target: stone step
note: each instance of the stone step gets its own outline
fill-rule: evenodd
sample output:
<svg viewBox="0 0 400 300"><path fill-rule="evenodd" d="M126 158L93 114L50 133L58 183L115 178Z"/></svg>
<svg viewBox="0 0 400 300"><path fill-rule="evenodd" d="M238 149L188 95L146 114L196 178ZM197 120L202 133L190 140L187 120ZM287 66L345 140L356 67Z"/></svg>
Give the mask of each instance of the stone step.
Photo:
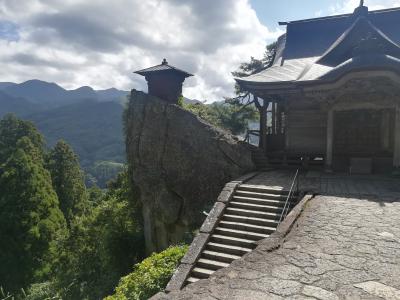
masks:
<svg viewBox="0 0 400 300"><path fill-rule="evenodd" d="M237 189L239 191L246 191L264 193L269 194L288 195L289 192L288 191L281 188L276 188L264 186L256 185L245 184L241 184Z"/></svg>
<svg viewBox="0 0 400 300"><path fill-rule="evenodd" d="M243 255L252 251L252 249L248 248L235 246L222 244L218 243L210 242L208 242L206 246L206 250L210 250L234 255L243 256Z"/></svg>
<svg viewBox="0 0 400 300"><path fill-rule="evenodd" d="M283 207L285 204L285 200L265 199L249 197L239 196L234 195L232 199L234 200L232 201L240 202L257 204L262 205L274 206Z"/></svg>
<svg viewBox="0 0 400 300"><path fill-rule="evenodd" d="M221 227L216 227L215 229L215 233L223 235L252 240L257 241L265 238L269 236L268 234L258 233L251 232L247 231L233 229Z"/></svg>
<svg viewBox="0 0 400 300"><path fill-rule="evenodd" d="M222 218L222 220L234 222L238 222L252 224L254 225L267 226L271 227L276 228L278 224L278 220L272 219L261 218L238 215L224 214Z"/></svg>
<svg viewBox="0 0 400 300"><path fill-rule="evenodd" d="M218 252L208 250L204 250L202 253L202 257L207 258L205 259L210 259L227 263L231 263L231 262L240 258L242 257L240 256L229 254Z"/></svg>
<svg viewBox="0 0 400 300"><path fill-rule="evenodd" d="M245 231L256 233L269 234L275 231L275 228L264 226L255 225L238 222L220 221L218 225L219 227L232 229L236 230Z"/></svg>
<svg viewBox="0 0 400 300"><path fill-rule="evenodd" d="M196 277L191 276L187 278L186 281L188 283L192 283L196 282L200 280L200 278L196 278Z"/></svg>
<svg viewBox="0 0 400 300"><path fill-rule="evenodd" d="M193 277L195 277L201 279L205 279L209 277L209 276L215 272L215 270L211 270L203 268L197 267L196 267L192 270L191 275Z"/></svg>
<svg viewBox="0 0 400 300"><path fill-rule="evenodd" d="M203 268L211 270L215 270L215 271L225 267L229 266L229 263L226 263L218 261L211 260L209 259L201 258L197 261L196 266Z"/></svg>
<svg viewBox="0 0 400 300"><path fill-rule="evenodd" d="M260 211L264 212L281 213L283 209L283 207L280 207L268 205L263 205L248 203L242 202L233 201L229 202L229 204L230 207L239 208L249 210Z"/></svg>
<svg viewBox="0 0 400 300"><path fill-rule="evenodd" d="M263 193L245 190L238 190L235 192L235 196L248 197L253 198L264 199L281 201L285 201L288 195L269 193Z"/></svg>
<svg viewBox="0 0 400 300"><path fill-rule="evenodd" d="M211 241L213 242L230 245L254 249L256 246L255 241L253 240L246 239L229 236L218 234L213 234L211 237Z"/></svg>
<svg viewBox="0 0 400 300"><path fill-rule="evenodd" d="M280 213L266 212L257 211L231 207L227 207L225 213L229 214L230 215L238 215L248 217L252 217L264 219L273 220L279 220L281 214Z"/></svg>

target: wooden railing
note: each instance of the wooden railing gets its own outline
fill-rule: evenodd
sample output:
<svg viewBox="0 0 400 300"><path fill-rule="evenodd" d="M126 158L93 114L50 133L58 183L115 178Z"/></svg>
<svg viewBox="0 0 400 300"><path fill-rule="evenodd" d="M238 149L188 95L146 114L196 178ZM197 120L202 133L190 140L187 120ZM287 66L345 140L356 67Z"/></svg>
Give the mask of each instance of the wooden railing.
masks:
<svg viewBox="0 0 400 300"><path fill-rule="evenodd" d="M258 130L253 130L247 129L247 130L244 141L249 144L250 144L250 136L253 136L260 137L260 131Z"/></svg>

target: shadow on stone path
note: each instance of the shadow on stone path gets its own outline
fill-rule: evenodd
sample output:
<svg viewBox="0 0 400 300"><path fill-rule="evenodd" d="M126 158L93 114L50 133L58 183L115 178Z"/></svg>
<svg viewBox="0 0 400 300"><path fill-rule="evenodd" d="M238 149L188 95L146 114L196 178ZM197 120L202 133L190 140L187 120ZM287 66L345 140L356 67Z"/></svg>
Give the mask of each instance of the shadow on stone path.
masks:
<svg viewBox="0 0 400 300"><path fill-rule="evenodd" d="M367 199L347 197L317 196L308 202L302 214L280 248L269 252L265 250L267 238L253 251L227 268L219 270L208 279L190 285L181 291L166 295L160 294L152 298L155 299L277 299L400 299L400 206L399 197L385 195L383 199L371 197Z"/></svg>

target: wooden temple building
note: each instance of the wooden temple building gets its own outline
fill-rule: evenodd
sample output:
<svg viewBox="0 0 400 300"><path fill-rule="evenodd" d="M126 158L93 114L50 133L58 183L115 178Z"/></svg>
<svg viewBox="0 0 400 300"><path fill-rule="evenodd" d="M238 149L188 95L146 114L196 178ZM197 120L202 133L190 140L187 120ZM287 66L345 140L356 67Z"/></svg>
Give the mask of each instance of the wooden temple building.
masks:
<svg viewBox="0 0 400 300"><path fill-rule="evenodd" d="M263 162L285 164L322 165L329 171L364 173L389 171L400 166L400 8L371 11L361 1L360 6L351 14L280 23L287 26L286 33L277 40L277 51L272 66L256 74L243 78L236 79L242 88L254 95L258 102L260 113L260 145Z"/></svg>

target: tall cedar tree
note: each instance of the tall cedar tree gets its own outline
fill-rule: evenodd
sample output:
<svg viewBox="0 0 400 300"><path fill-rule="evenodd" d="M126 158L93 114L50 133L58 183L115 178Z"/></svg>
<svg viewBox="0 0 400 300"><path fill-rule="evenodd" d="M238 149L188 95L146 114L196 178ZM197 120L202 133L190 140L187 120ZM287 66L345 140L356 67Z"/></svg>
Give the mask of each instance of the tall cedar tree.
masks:
<svg viewBox="0 0 400 300"><path fill-rule="evenodd" d="M6 116L0 123L0 131L1 159L3 160L0 164L0 235L1 239L0 248L0 283L6 290L15 291L30 284L36 280L43 280L49 272L54 249L54 242L57 235L62 234L65 227L65 220L58 206L57 196L52 187L50 174L44 167L41 145L43 139L30 123L19 120L12 116Z"/></svg>
<svg viewBox="0 0 400 300"><path fill-rule="evenodd" d="M0 165L6 161L15 150L18 140L24 137L28 137L32 144L42 153L44 142L44 138L37 130L31 122L19 120L16 116L12 114L7 114L4 118L0 120Z"/></svg>
<svg viewBox="0 0 400 300"><path fill-rule="evenodd" d="M80 216L87 208L87 196L83 173L80 168L79 162L77 157L70 146L63 141L59 141L51 151L49 152L47 160L47 167L51 174L53 186L58 196L60 208L64 215L68 225L69 225L75 216Z"/></svg>
<svg viewBox="0 0 400 300"><path fill-rule="evenodd" d="M105 295L110 294L120 278L131 271L131 266L139 262L144 256L144 239L140 216L140 210L136 201L137 197L129 185L127 173L123 172L114 180L110 182L107 193L98 200L92 200L92 209L82 216L75 219L71 224L69 237L64 240L59 244L60 254L58 258L56 280L57 285L62 291L62 298L66 300L85 299L102 299Z"/></svg>

